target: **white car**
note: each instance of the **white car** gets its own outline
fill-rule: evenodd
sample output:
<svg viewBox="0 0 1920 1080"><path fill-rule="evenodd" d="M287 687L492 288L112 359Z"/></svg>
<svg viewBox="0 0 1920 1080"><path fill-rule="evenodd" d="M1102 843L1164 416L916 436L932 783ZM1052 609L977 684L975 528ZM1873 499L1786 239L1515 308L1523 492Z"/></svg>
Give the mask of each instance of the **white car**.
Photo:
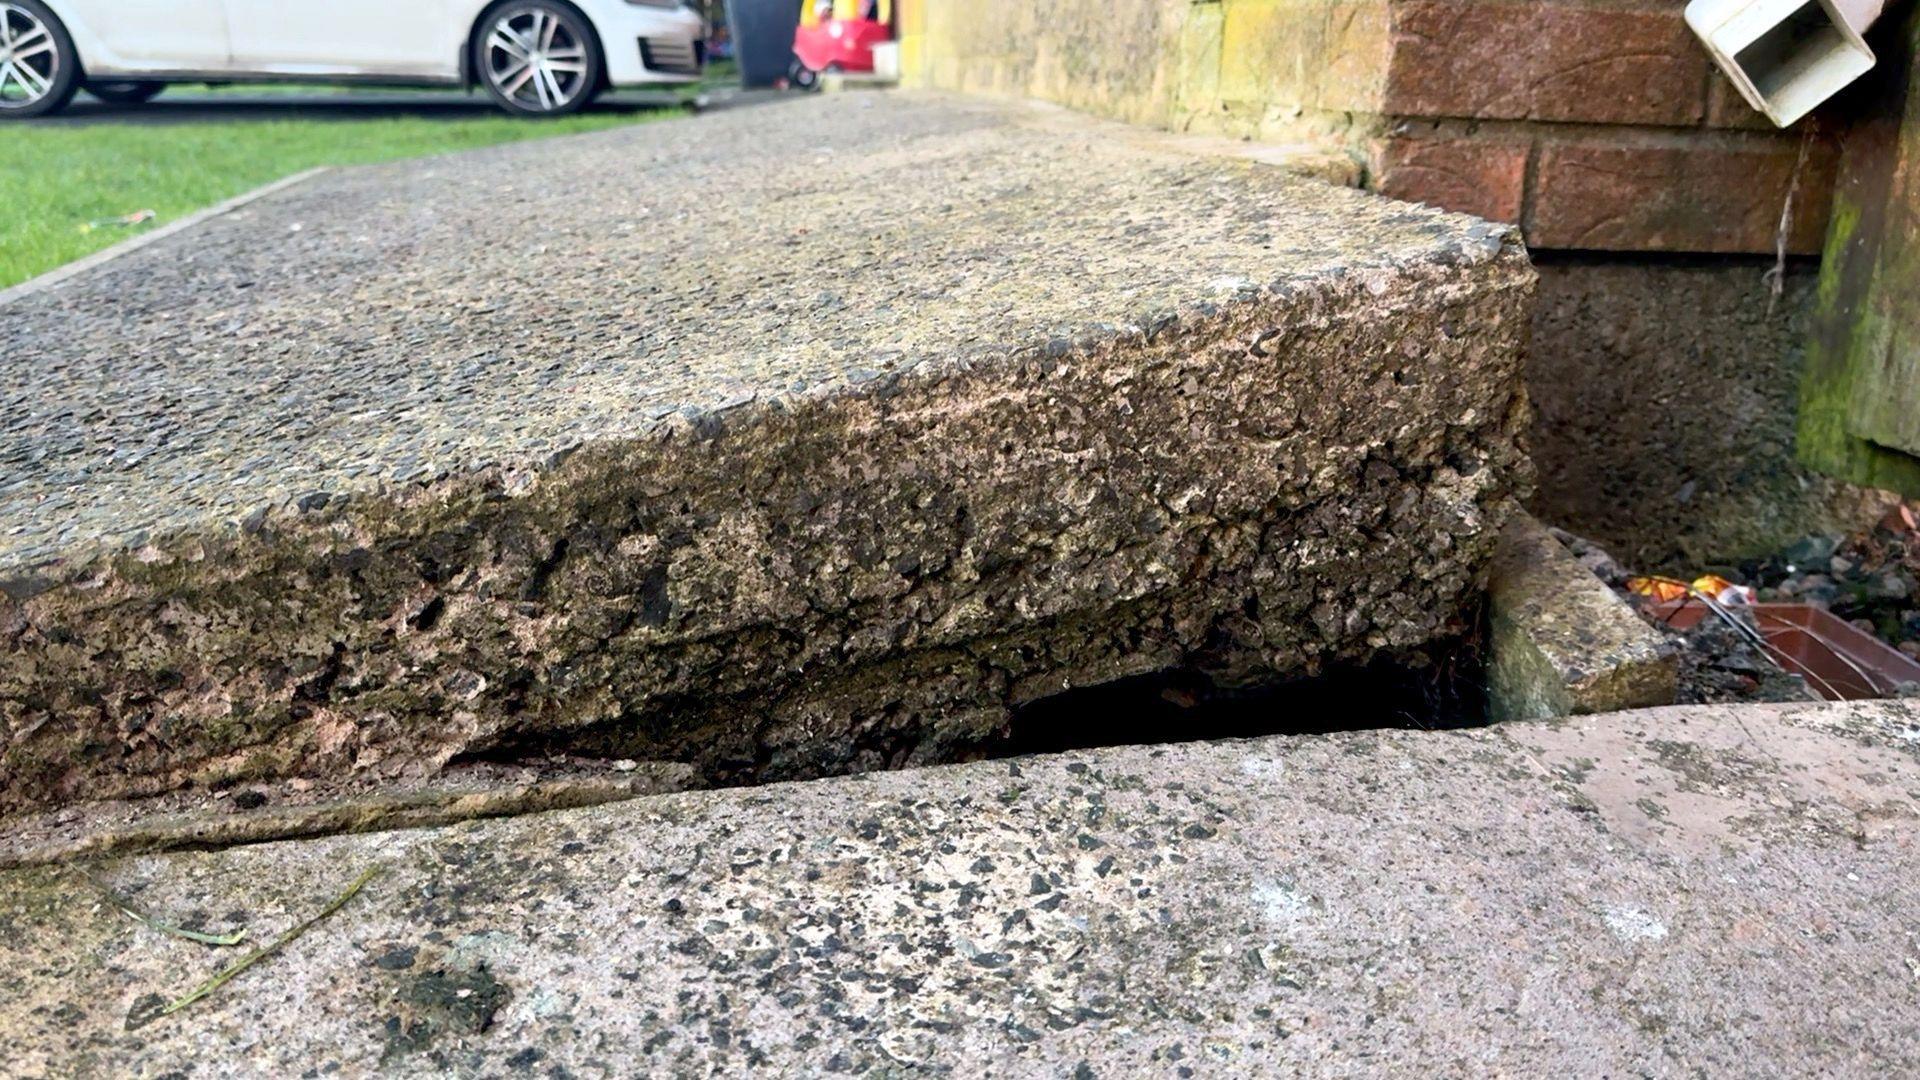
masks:
<svg viewBox="0 0 1920 1080"><path fill-rule="evenodd" d="M118 104L146 101L168 83L250 81L362 82L401 85L482 86L503 109L524 116L553 116L579 110L604 88L697 80L704 60L702 16L685 0L0 0L0 119L39 116L62 108L79 88Z"/></svg>

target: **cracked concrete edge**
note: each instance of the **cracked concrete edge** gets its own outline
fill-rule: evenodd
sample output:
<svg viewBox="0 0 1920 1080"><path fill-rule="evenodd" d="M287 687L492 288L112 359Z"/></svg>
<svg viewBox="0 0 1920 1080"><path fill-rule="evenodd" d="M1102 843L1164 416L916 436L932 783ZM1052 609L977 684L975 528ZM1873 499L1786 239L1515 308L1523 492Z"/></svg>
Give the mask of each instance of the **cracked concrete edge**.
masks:
<svg viewBox="0 0 1920 1080"><path fill-rule="evenodd" d="M465 821L585 807L704 787L694 768L676 762L632 762L600 772L545 770L536 780L493 780L441 775L421 783L402 781L350 784L341 790L302 796L298 789L276 784L273 804L245 810L226 798L228 791L187 793L177 798L115 799L70 806L55 812L20 815L0 824L0 871L21 867L187 850L210 850L276 841L448 825Z"/></svg>
<svg viewBox="0 0 1920 1080"><path fill-rule="evenodd" d="M1672 705L1677 695L1677 660L1665 638L1587 569L1533 517L1520 512L1505 526L1494 558L1489 589L1492 626L1488 678L1489 713L1493 720L1524 720Z"/></svg>
<svg viewBox="0 0 1920 1080"><path fill-rule="evenodd" d="M239 636L161 657L162 671L227 655L311 657L290 683L263 669L178 684L211 692L214 723L177 730L165 746L26 720L9 746L0 806L65 801L60 790L106 796L298 774L318 777L365 760L384 769L427 765L525 733L649 741L583 750L698 761L719 776L735 760L780 777L836 770L887 753L910 718L921 758L980 737L1042 688L1107 681L1191 658L1238 680L1313 656L1417 645L1480 579L1496 525L1525 483L1515 435L1524 410L1512 380L1520 311L1532 279L1516 249L1475 250L1477 262L1433 261L1373 277L1309 283L1220 306L1192 323L1094 340L1086 366L1059 367L1038 348L1016 364L955 359L843 388L824 385L805 411L743 406L724 423L663 429L658 440L580 450L515 498L500 477L467 478L394 504L360 501L325 514L360 515L346 533L295 506L263 519L260 532L187 552L178 564L121 559L130 588L172 589L175 578L214 582L247 611L229 624ZM989 522L988 536L1020 535L997 524L1028 513L1033 490L980 431L1029 429L1060 416L1090 416L1140 446L1158 431L1182 431L1192 451L1173 468L1127 456L1099 484L1126 500L1054 500L1093 570L1086 580L1052 576L1061 540L1033 557L1015 540L1003 588L1070 618L1075 634L1033 617L1004 632L974 588L972 563L926 575L905 607L824 617L794 598L813 566L868 565L892 581L894 559L860 556L846 539L876 522L916 521L911 533L889 524L889 543L931 567ZM1345 410L1339 423L1402 431L1408 476L1383 459L1369 472L1362 449L1341 452L1365 483L1339 482L1331 435L1299 457L1274 444L1250 456L1226 423L1279 390L1312 358L1256 365L1217 353L1222 379L1192 399L1177 369L1154 358L1240 341L1296 311L1335 310L1354 327L1328 365L1356 403L1368 393L1346 356L1389 356L1438 327L1442 308L1472 332L1416 350L1454 376L1396 394L1393 408ZM612 537L670 535L687 512L633 485L666 475L700 504L739 509L737 476L752 470L833 499L839 515L799 539L705 531L640 563ZM417 561L371 536L437 536L444 524L508 553L436 608L434 665L396 682L361 644L419 609ZM1334 492L1396 520L1338 603L1302 591L1268 557L1308 528L1345 529L1313 512L1273 530L1218 524L1264 515L1267 505L1319 506ZM1204 516L1175 514L1146 544L1130 508L1158 513L1154 482L1202 492L1200 474L1231 476ZM966 514L920 509L908 440L943 449L942 471L969 500ZM508 686L562 654L575 657L565 692L502 709ZM805 611L805 630L775 652L728 621L782 617ZM395 552L352 573L378 585L379 602L349 601L336 556L375 549ZM848 445L890 468L886 484L812 467ZM82 717L53 698L97 680L34 666L50 716ZM43 592L27 604L121 603L111 586ZM553 644L537 654L487 630L503 612ZM1213 636L1215 612L1239 610L1245 595L1260 596L1261 623ZM289 561L308 560L313 583L298 610L280 602ZM757 551L793 551L798 572L740 574L738 568ZM665 622L640 626L640 600L594 600L613 581L619 596L666 595ZM1128 413L1108 410L1111 372L1142 372ZM1211 528L1214 570L1202 580L1174 575ZM111 641L102 608L51 617ZM344 692L321 712L293 699L294 685L332 689ZM89 740L121 755L98 761L69 752ZM780 482L764 520L791 517ZM234 699L274 713L232 722ZM879 421L906 413L935 419L912 429ZM1436 419L1403 431L1420 401ZM538 609L501 608L518 597L548 597ZM682 608L653 581L670 571ZM937 408L993 400L993 411ZM145 678L121 658L115 678ZM881 432L849 445L839 431ZM1111 605L1098 592L1141 594ZM849 655L857 631L875 643ZM1402 502L1407 481L1429 494ZM623 618L639 633L606 635ZM335 617L378 608L378 620ZM1431 539L1411 542L1417 516Z"/></svg>
<svg viewBox="0 0 1920 1080"><path fill-rule="evenodd" d="M330 170L332 166L318 166L281 178L122 241L107 248L56 268L0 291L0 309L14 302L58 286L78 276L159 241L241 208L261 199L298 185Z"/></svg>

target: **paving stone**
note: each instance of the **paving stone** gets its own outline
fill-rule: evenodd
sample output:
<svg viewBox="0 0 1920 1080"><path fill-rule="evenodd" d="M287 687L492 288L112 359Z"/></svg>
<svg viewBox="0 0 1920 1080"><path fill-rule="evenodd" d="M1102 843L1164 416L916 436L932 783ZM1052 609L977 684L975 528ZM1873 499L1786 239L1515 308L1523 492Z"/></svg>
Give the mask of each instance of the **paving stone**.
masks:
<svg viewBox="0 0 1920 1080"><path fill-rule="evenodd" d="M1116 136L1114 126L1009 104L853 94L323 175L11 304L0 319L0 355L33 356L0 390L0 810L273 776L426 771L453 757L569 740L613 756L693 762L711 779L793 776L946 756L1002 725L1009 706L1067 687L1184 664L1239 682L1422 644L1480 587L1495 533L1526 484L1519 355L1533 275L1508 229L1303 180L1279 170Z"/></svg>
<svg viewBox="0 0 1920 1080"><path fill-rule="evenodd" d="M1530 515L1521 514L1509 521L1495 558L1489 592L1491 626L1488 669L1489 712L1494 720L1533 719L1674 704L1678 685L1678 658L1661 631L1647 622Z"/></svg>
<svg viewBox="0 0 1920 1080"><path fill-rule="evenodd" d="M42 867L0 875L0 962L12 975L0 1012L10 1072L38 1074L500 1075L522 1067L571 1075L1356 1075L1898 1075L1920 1069L1920 948L1910 925L1920 894L1920 710L1910 703L1673 708L1449 732L1392 730L1101 750L650 799L463 825L120 860L93 875L152 918L264 941L315 913L369 867L382 871L359 895L277 954L170 1017L153 1014L235 957L131 922L68 869Z"/></svg>

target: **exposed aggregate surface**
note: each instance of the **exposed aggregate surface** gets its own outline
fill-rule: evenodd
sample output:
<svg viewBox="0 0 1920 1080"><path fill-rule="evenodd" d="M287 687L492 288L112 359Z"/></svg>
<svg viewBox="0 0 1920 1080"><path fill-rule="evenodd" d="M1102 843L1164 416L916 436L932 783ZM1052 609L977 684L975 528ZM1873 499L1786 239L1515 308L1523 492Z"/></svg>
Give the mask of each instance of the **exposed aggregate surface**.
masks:
<svg viewBox="0 0 1920 1080"><path fill-rule="evenodd" d="M803 1076L1900 1075L1920 1068L1920 952L1910 920L1920 896L1920 712L1911 702L1673 708L1456 731L1380 731L1102 750L692 794L452 826L119 860L96 873L154 916L215 933L245 927L260 941L309 916L369 867L382 873L334 916L207 998L169 1017L154 1014L233 956L145 928L102 902L96 887L56 867L0 873L0 964L13 975L0 1014L10 1069L24 1075L538 1075Z"/></svg>
<svg viewBox="0 0 1920 1080"><path fill-rule="evenodd" d="M676 412L706 412L956 355L1082 333L1282 277L1378 266L1464 244L1499 246L1498 231L1469 232L1463 219L1380 202L1283 176L1102 147L1098 129L1077 140L1022 139L1003 106L948 101L901 106L863 95L333 173L93 275L85 282L10 305L0 320L0 351L18 359L0 393L0 570L24 566L103 539L126 543L312 495L494 466L538 466L583 442L631 435Z"/></svg>
<svg viewBox="0 0 1920 1080"><path fill-rule="evenodd" d="M712 776L789 776L925 759L994 728L1011 705L1064 687L1187 663L1238 680L1416 645L1448 631L1526 477L1519 358L1532 272L1507 229L1303 180L1275 169L1116 139L1111 126L1002 104L901 95L849 95L327 174L14 303L0 314L0 354L29 358L0 394L0 808L287 775L431 768L458 755L565 736L621 756L690 760Z"/></svg>

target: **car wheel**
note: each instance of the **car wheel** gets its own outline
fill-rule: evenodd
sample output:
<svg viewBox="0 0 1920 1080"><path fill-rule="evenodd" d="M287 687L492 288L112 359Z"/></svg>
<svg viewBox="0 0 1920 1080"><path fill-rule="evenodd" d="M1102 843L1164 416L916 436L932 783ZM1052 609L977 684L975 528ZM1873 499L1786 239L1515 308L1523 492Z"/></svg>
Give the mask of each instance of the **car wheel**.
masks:
<svg viewBox="0 0 1920 1080"><path fill-rule="evenodd" d="M66 106L79 85L77 55L62 23L38 0L0 0L0 119L17 119L45 115Z"/></svg>
<svg viewBox="0 0 1920 1080"><path fill-rule="evenodd" d="M820 80L820 74L799 61L795 60L790 67L788 75L788 85L802 91L812 91L819 88Z"/></svg>
<svg viewBox="0 0 1920 1080"><path fill-rule="evenodd" d="M480 19L475 44L474 69L492 99L508 112L523 116L557 116L579 111L597 95L604 68L598 42L586 20L570 7L552 0L510 0L488 10Z"/></svg>
<svg viewBox="0 0 1920 1080"><path fill-rule="evenodd" d="M105 102L120 105L136 105L148 101L164 89L164 83L146 81L108 81L87 83L85 89L93 96Z"/></svg>

